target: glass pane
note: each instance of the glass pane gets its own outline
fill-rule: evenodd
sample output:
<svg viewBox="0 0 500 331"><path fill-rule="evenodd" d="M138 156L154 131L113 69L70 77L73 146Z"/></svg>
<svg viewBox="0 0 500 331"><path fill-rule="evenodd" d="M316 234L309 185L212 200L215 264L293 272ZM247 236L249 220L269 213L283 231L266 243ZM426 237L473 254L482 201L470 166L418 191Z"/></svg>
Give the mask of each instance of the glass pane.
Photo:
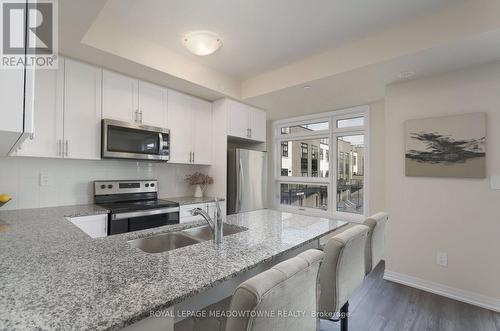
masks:
<svg viewBox="0 0 500 331"><path fill-rule="evenodd" d="M317 131L328 130L329 128L329 124L328 120L323 122L313 123L309 123L300 125L284 127L281 128L281 134L289 134L304 133Z"/></svg>
<svg viewBox="0 0 500 331"><path fill-rule="evenodd" d="M338 148L337 171L337 211L361 214L363 213L364 160L365 151L364 140L364 135L352 135L348 136L338 137L337 144Z"/></svg>
<svg viewBox="0 0 500 331"><path fill-rule="evenodd" d="M319 138L317 139L286 141L281 141L281 176L308 177L328 177L329 161L329 143L328 138Z"/></svg>
<svg viewBox="0 0 500 331"><path fill-rule="evenodd" d="M296 206L299 207L312 208L326 210L328 209L328 198L327 187L326 185L300 184L281 184L281 189L280 200L282 205Z"/></svg>
<svg viewBox="0 0 500 331"><path fill-rule="evenodd" d="M354 118L351 118L347 119L337 120L337 128L345 128L352 127L363 126L364 124L364 117L358 117Z"/></svg>
<svg viewBox="0 0 500 331"><path fill-rule="evenodd" d="M108 126L107 145L107 150L114 152L126 152L144 154L159 154L159 137L157 133L135 129L113 126Z"/></svg>

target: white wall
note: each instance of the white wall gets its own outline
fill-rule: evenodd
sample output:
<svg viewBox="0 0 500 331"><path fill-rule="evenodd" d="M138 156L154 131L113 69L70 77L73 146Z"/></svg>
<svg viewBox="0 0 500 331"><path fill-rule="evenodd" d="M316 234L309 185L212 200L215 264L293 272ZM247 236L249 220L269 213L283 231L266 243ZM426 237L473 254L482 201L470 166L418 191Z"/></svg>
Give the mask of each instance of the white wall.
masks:
<svg viewBox="0 0 500 331"><path fill-rule="evenodd" d="M9 193L12 197L12 201L5 205L1 210L94 203L92 180L125 179L159 179L159 193L161 197L169 197L188 196L192 195L192 190L184 181L185 176L196 171L208 171L207 167L199 166L112 160L98 161L49 159L41 158L15 157L1 157L0 162L0 193ZM41 187L39 183L39 177L40 171L49 175L49 185Z"/></svg>
<svg viewBox="0 0 500 331"><path fill-rule="evenodd" d="M500 175L500 63L496 63L428 78L387 86L385 105L386 151L386 171L387 205L390 216L387 232L386 269L395 272L491 298L500 304L500 258L500 191L490 189L489 179L427 178L404 177L404 147L403 122L408 119L477 112L487 112L487 176ZM437 250L449 253L449 265L446 269L436 264L436 254Z"/></svg>

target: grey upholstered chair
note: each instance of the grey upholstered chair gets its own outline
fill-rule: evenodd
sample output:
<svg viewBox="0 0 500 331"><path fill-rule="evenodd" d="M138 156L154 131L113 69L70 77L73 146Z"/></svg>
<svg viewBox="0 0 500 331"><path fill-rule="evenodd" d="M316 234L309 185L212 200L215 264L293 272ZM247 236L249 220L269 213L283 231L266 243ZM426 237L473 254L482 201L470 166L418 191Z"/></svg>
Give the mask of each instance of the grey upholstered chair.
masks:
<svg viewBox="0 0 500 331"><path fill-rule="evenodd" d="M365 274L368 275L380 262L383 259L385 250L385 230L386 224L388 220L388 214L384 212L380 212L369 217L362 223L370 228L370 229L365 250Z"/></svg>
<svg viewBox="0 0 500 331"><path fill-rule="evenodd" d="M341 331L346 331L348 327L348 302L353 293L361 286L365 276L365 249L369 228L364 225L356 225L330 238L326 243L324 247L324 259L321 266L319 279L320 287L320 297L318 307L319 316L323 319L333 319L338 312L341 324Z"/></svg>
<svg viewBox="0 0 500 331"><path fill-rule="evenodd" d="M362 224L368 226L370 229L367 239L367 245L365 249L365 274L368 275L380 262L383 259L385 250L385 229L388 218L388 214L384 212L379 212L367 218ZM358 223L349 223L326 236L321 239L321 249L323 249L325 242L332 237L341 233L355 226Z"/></svg>
<svg viewBox="0 0 500 331"><path fill-rule="evenodd" d="M318 327L317 311L318 277L319 269L324 253L319 250L310 249L267 270L249 279L238 286L230 300L226 299L203 309L208 311L219 310L232 312L225 321L209 318L187 319L175 324L175 331L199 330L254 331L315 331ZM284 312L306 312L296 317L279 316Z"/></svg>
<svg viewBox="0 0 500 331"><path fill-rule="evenodd" d="M230 303L230 311L243 312L252 312L243 317L231 317L227 319L226 331L265 331L269 330L280 331L293 331L316 330L318 321L316 317L317 305L317 284L319 267L324 254L320 251L311 249L277 265L266 271L244 282L236 290ZM305 316L297 318L283 317L271 317L264 315L270 312L302 312L306 312ZM263 316L258 316L264 312Z"/></svg>

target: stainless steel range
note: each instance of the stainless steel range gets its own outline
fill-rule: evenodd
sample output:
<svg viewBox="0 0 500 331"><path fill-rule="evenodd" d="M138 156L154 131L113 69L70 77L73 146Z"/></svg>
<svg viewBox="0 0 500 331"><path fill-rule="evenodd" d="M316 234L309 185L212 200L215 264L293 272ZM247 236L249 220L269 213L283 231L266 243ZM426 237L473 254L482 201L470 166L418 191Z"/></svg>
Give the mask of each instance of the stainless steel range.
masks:
<svg viewBox="0 0 500 331"><path fill-rule="evenodd" d="M179 204L171 201L158 199L158 184L157 180L118 180L114 181L94 181L94 200L96 204L110 211L108 219L108 235L123 233L157 227L170 224L179 224Z"/></svg>

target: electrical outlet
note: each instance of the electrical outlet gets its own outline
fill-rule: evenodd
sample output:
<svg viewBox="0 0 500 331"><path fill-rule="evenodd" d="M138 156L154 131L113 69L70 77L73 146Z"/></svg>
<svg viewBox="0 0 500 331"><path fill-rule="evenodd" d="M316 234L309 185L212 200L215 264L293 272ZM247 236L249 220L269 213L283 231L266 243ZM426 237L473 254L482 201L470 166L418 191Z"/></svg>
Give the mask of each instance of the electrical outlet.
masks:
<svg viewBox="0 0 500 331"><path fill-rule="evenodd" d="M436 263L441 266L446 267L448 266L448 257L447 253L438 251L437 254L436 259Z"/></svg>
<svg viewBox="0 0 500 331"><path fill-rule="evenodd" d="M39 186L49 186L50 184L50 178L48 174L43 172L40 172L39 177Z"/></svg>

